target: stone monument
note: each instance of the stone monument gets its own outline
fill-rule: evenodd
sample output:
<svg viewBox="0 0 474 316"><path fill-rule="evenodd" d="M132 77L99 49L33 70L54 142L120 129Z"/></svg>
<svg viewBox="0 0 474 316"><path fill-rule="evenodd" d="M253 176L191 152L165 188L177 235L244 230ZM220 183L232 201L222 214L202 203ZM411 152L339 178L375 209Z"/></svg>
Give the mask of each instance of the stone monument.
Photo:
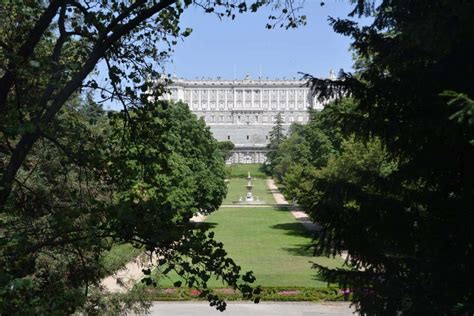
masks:
<svg viewBox="0 0 474 316"><path fill-rule="evenodd" d="M247 182L246 189L247 187L246 200L248 202L253 202L254 200L252 192L252 181L251 183L252 177L250 176L250 172L248 172Z"/></svg>
<svg viewBox="0 0 474 316"><path fill-rule="evenodd" d="M254 198L252 190L253 189L252 178L250 174L250 172L248 172L247 180L247 184L245 186L247 191L245 195L245 197L241 196L239 198L237 201L234 201L231 203L245 205L262 204L266 204L264 203L266 202L261 200L257 197Z"/></svg>

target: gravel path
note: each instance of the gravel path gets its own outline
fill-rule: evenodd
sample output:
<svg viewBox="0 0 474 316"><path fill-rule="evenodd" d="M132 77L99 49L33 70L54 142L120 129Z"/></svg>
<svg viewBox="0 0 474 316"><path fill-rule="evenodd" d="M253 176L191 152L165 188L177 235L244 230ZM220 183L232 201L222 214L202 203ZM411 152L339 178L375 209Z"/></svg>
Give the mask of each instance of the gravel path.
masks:
<svg viewBox="0 0 474 316"><path fill-rule="evenodd" d="M291 206L289 204L285 199L283 195L275 184L273 179L267 179L267 185L272 193L274 198L279 205L288 205L291 213L307 230L313 232L318 231L322 228L318 223L313 223L311 219L308 214L298 209L297 207ZM345 261L349 257L347 251L343 251L340 255Z"/></svg>
<svg viewBox="0 0 474 316"><path fill-rule="evenodd" d="M293 206L289 206L289 204L286 200L283 195L275 184L273 179L267 179L267 185L269 189L272 193L275 200L279 205L288 205L290 209L291 214L309 231L319 231L321 228L319 224L313 223L311 219L308 214L300 210Z"/></svg>
<svg viewBox="0 0 474 316"><path fill-rule="evenodd" d="M143 254L126 264L124 268L118 271L112 275L102 279L101 283L101 287L106 291L110 293L125 293L133 287L144 275L141 269L147 268L152 266L153 262L156 262L156 256L151 256ZM207 216L199 214L193 217L191 221L196 223L204 221Z"/></svg>
<svg viewBox="0 0 474 316"><path fill-rule="evenodd" d="M111 293L125 293L133 287L144 275L142 269L146 268L151 266L152 262L150 257L143 254L130 262L122 269L118 271L112 275L102 279L101 284L105 291Z"/></svg>

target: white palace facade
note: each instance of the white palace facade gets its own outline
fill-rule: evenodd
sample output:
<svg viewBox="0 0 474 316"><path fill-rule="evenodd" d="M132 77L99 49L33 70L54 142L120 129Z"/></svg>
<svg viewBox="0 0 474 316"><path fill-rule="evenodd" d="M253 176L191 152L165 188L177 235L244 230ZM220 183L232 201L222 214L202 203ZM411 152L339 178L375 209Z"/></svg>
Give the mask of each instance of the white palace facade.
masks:
<svg viewBox="0 0 474 316"><path fill-rule="evenodd" d="M293 122L304 124L309 120L308 108L321 109L322 105L311 96L309 88L305 86L305 81L297 80L267 80L261 79L253 80L248 76L242 80L224 80L220 79L210 80L190 80L173 78L172 83L167 86L169 94L165 95L164 99L187 103L192 112L203 119L210 128L215 138L220 141L230 141L234 143L235 147L227 163L263 163L266 159L268 135L274 124L277 114L281 113L286 131Z"/></svg>

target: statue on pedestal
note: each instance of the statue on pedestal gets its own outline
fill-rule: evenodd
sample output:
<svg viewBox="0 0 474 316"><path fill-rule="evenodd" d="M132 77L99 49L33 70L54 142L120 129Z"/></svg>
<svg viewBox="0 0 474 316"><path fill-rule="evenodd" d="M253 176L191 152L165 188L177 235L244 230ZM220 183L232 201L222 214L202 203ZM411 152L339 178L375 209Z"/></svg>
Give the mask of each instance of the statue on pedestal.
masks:
<svg viewBox="0 0 474 316"><path fill-rule="evenodd" d="M246 201L254 201L253 195L252 192L252 181L251 183L252 177L250 176L250 172L248 172L248 175L247 180L248 180L246 188L247 188Z"/></svg>

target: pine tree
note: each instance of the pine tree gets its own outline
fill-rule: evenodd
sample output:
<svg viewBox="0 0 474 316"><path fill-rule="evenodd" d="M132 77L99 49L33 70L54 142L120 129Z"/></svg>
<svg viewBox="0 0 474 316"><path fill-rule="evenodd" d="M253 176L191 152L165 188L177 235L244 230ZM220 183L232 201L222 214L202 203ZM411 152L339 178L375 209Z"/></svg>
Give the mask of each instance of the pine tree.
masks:
<svg viewBox="0 0 474 316"><path fill-rule="evenodd" d="M281 112L279 112L276 117L274 125L269 133L269 143L267 146L268 149L266 167L270 174L274 175L274 166L278 163L279 155L279 147L286 138L285 130L283 126L284 121Z"/></svg>
<svg viewBox="0 0 474 316"><path fill-rule="evenodd" d="M472 17L474 2L461 0L443 0L393 1L385 0L373 11L373 1L358 1L353 14L374 16L373 24L361 27L351 20L330 20L335 31L353 37L352 47L360 62L356 74L342 73L339 80L311 79L314 90L321 98L338 98L349 95L356 101L354 108L334 111L334 126L340 127L348 140L354 134L355 141L343 143L341 154L313 176L310 192L300 201L323 228L316 245L318 252L335 254L347 249L351 270L335 270L319 267L328 281L337 282L353 291L352 298L362 313L385 315L426 315L469 314L474 312L474 271L471 264L474 260L474 231L471 226L474 220L474 128L471 111L474 88L472 57L474 53L474 21Z"/></svg>

